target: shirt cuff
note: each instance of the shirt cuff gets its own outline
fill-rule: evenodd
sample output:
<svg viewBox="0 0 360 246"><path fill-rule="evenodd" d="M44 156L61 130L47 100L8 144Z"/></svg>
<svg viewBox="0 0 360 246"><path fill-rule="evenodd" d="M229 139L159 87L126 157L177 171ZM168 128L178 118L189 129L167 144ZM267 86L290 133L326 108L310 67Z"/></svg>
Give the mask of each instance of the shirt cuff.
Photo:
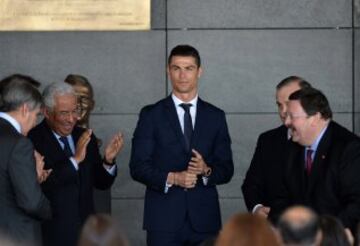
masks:
<svg viewBox="0 0 360 246"><path fill-rule="evenodd" d="M210 178L203 176L202 177L203 185L206 186L207 186L208 182L208 179Z"/></svg>
<svg viewBox="0 0 360 246"><path fill-rule="evenodd" d="M103 163L103 166L108 173L113 176L115 176L116 172L116 165L108 166L110 165L104 165Z"/></svg>
<svg viewBox="0 0 360 246"><path fill-rule="evenodd" d="M260 207L261 207L265 206L261 204L256 204L258 205L254 206L253 210L252 208L252 213L255 213L256 209Z"/></svg>
<svg viewBox="0 0 360 246"><path fill-rule="evenodd" d="M165 195L167 193L168 193L169 190L172 186L173 185L166 182L164 190Z"/></svg>
<svg viewBox="0 0 360 246"><path fill-rule="evenodd" d="M72 157L69 158L76 171L78 171L79 167L77 161Z"/></svg>

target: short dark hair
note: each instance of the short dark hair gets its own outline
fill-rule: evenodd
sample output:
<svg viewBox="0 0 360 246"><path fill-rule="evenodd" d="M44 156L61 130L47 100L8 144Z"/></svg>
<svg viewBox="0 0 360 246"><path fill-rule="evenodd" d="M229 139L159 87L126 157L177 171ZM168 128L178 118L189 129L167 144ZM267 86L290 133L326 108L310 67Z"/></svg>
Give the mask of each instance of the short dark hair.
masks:
<svg viewBox="0 0 360 246"><path fill-rule="evenodd" d="M325 119L331 119L332 117L332 111L330 107L329 103L326 97L321 91L314 88L305 88L297 91L296 91L289 96L289 100L299 100L302 107L306 113L310 116L314 115L319 112L320 113L322 118Z"/></svg>
<svg viewBox="0 0 360 246"><path fill-rule="evenodd" d="M38 107L42 106L42 97L39 91L35 88L27 77L15 76L8 80L1 89L0 94L0 111L7 112L15 111L21 106L26 103L29 107L31 111Z"/></svg>
<svg viewBox="0 0 360 246"><path fill-rule="evenodd" d="M281 216L277 226L280 232L282 239L285 244L291 244L306 245L313 244L316 240L317 234L320 228L319 217L310 209L304 208L307 214L306 217L308 218L297 221L293 221L285 216ZM289 208L288 211L293 208Z"/></svg>
<svg viewBox="0 0 360 246"><path fill-rule="evenodd" d="M312 87L311 84L301 77L293 75L288 77L287 77L280 81L278 85L276 86L276 90L278 90L294 82L298 82L299 86L302 90L304 88L308 88Z"/></svg>
<svg viewBox="0 0 360 246"><path fill-rule="evenodd" d="M171 50L168 60L168 66L171 62L171 60L173 56L189 56L194 58L197 65L199 68L201 65L201 59L198 51L193 47L189 45L178 45Z"/></svg>
<svg viewBox="0 0 360 246"><path fill-rule="evenodd" d="M0 82L0 90L1 92L2 88L12 81L17 79L26 81L27 82L34 86L34 87L39 88L41 84L40 82L31 77L27 75L21 74L13 74L3 78Z"/></svg>
<svg viewBox="0 0 360 246"><path fill-rule="evenodd" d="M345 232L345 229L341 221L337 218L333 216L329 215L322 215L320 218L320 227L322 231L322 239L321 246L350 246L350 243Z"/></svg>

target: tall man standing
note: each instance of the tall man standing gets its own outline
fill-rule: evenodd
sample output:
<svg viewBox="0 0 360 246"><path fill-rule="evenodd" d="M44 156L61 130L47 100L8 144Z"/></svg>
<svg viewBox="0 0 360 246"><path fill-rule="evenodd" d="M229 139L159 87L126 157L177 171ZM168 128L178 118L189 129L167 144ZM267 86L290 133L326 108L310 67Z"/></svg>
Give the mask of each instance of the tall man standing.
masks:
<svg viewBox="0 0 360 246"><path fill-rule="evenodd" d="M360 138L332 120L332 112L327 99L322 92L313 88L307 88L295 92L289 96L289 100L286 120L284 124L291 129L292 137L292 141L296 142L291 146L288 160L284 175L285 185L287 193L282 194L279 198L284 208L295 204L300 204L311 207L319 214L327 214L336 216L343 222L344 226L350 229L354 232L357 224L360 220L360 181L359 177L360 169Z"/></svg>
<svg viewBox="0 0 360 246"><path fill-rule="evenodd" d="M160 245L164 246L197 245L206 238L216 235L221 226L221 221L218 197L216 185L229 182L233 174L233 164L230 138L224 112L212 105L198 98L198 80L202 73L200 58L198 51L189 45L180 45L173 48L169 57L167 71L172 83L172 94L166 98L152 105L146 106L141 110L138 123L134 133L130 164L131 175L136 180L146 185L144 216L144 228L147 232L147 244L151 246Z"/></svg>
<svg viewBox="0 0 360 246"><path fill-rule="evenodd" d="M88 216L94 212L93 191L93 187L100 189L106 189L110 187L114 181L116 174L115 160L116 156L123 146L123 140L121 134L116 134L105 148L105 154L103 160L100 156L97 141L91 129L86 129L75 126L79 115L77 107L77 99L73 87L65 83L53 83L44 89L43 95L45 107L44 111L45 119L30 132L29 136L38 152L44 156L45 160L45 167L53 169L51 176L43 184L43 189L51 203L53 211L53 218L43 224L43 236L45 245L49 245L53 246L60 245L75 246L82 225Z"/></svg>
<svg viewBox="0 0 360 246"><path fill-rule="evenodd" d="M279 116L283 124L276 128L265 132L260 135L258 139L256 149L242 186L242 190L246 205L249 211L260 215L266 217L270 214L271 220L276 220L275 215L271 210L274 205L275 198L279 195L281 187L282 187L281 180L282 169L284 168L288 152L289 141L290 137L288 129L284 124L285 122L288 98L294 92L302 88L311 87L310 84L303 79L297 76L289 76L281 81L276 87L276 102L278 109Z"/></svg>
<svg viewBox="0 0 360 246"><path fill-rule="evenodd" d="M41 95L36 88L31 85L27 78L13 77L2 88L0 99L0 182L0 233L22 243L29 245L41 245L41 221L50 218L51 214L50 205L44 194L42 193L39 181L46 179L37 173L37 165L43 165L41 157L37 159L38 163L35 162L33 145L29 139L25 137L30 129L35 125L42 101Z"/></svg>

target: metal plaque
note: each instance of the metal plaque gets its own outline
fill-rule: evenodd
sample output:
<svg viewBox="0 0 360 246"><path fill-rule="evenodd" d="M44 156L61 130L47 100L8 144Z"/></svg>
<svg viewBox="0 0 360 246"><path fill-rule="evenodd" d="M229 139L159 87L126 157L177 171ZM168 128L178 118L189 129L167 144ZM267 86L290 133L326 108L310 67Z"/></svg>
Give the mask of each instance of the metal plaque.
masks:
<svg viewBox="0 0 360 246"><path fill-rule="evenodd" d="M0 0L0 31L52 31L75 30L146 30L150 29L150 0Z"/></svg>

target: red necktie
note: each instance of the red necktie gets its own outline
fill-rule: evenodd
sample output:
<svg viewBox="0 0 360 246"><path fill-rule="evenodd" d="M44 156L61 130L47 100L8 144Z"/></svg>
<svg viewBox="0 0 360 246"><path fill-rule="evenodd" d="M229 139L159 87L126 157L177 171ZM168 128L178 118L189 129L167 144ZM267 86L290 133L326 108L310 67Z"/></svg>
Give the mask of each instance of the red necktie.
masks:
<svg viewBox="0 0 360 246"><path fill-rule="evenodd" d="M307 149L306 152L306 157L305 168L308 176L310 176L311 171L313 163L312 156L313 150L311 149Z"/></svg>

